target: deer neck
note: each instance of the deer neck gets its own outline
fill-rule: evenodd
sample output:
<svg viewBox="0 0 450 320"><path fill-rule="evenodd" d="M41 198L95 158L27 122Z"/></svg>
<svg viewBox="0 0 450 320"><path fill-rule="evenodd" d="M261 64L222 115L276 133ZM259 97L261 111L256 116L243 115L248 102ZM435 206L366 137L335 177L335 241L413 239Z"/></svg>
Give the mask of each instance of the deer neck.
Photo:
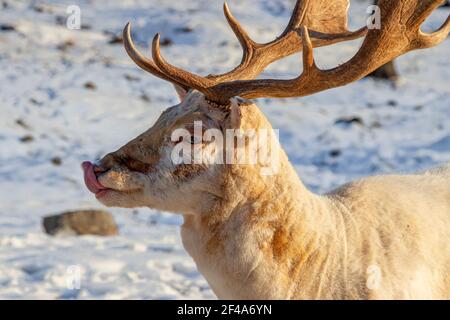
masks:
<svg viewBox="0 0 450 320"><path fill-rule="evenodd" d="M224 188L223 197L219 198L207 209L196 214L184 215L184 223L181 230L183 244L196 263L199 270L205 277L219 298L288 298L296 292L292 285L300 281L291 281L309 270L314 265L316 274L321 272L325 265L324 260L334 259L338 250L329 239L334 239L329 235L338 232L335 227L339 224L330 210L329 204L325 199L310 192L302 183L283 152L278 175L263 177L243 169L236 169L226 175L222 181ZM265 290L266 285L271 290ZM275 280L277 285L272 285ZM311 286L311 292L315 292Z"/></svg>

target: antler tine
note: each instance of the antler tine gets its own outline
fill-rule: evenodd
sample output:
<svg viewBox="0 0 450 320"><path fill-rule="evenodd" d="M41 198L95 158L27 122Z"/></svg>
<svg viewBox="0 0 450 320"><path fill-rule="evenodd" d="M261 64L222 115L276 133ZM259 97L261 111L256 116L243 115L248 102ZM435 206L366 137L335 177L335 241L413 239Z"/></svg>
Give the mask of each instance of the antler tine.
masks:
<svg viewBox="0 0 450 320"><path fill-rule="evenodd" d="M235 79L250 79L254 78L253 73L259 74L262 70L260 71L253 72L249 72L252 65L258 45L250 38L248 34L238 21L233 15L226 1L223 6L223 11L229 25L239 41L241 45L243 52L242 59L239 65L231 71L223 74L217 75L210 75L206 77L208 78L217 81L218 83L228 81Z"/></svg>
<svg viewBox="0 0 450 320"><path fill-rule="evenodd" d="M450 32L450 16L449 16L442 26L437 30L435 32L429 33L425 33L420 30L419 31L418 41L417 44L417 48L429 48L434 46L440 43L445 40L448 36Z"/></svg>
<svg viewBox="0 0 450 320"><path fill-rule="evenodd" d="M123 31L123 40L125 49L131 59L140 67L144 70L160 78L168 81L178 85L185 89L189 89L184 85L175 81L169 76L161 71L152 60L149 59L139 52L134 43L131 36L131 25L128 21Z"/></svg>
<svg viewBox="0 0 450 320"><path fill-rule="evenodd" d="M442 1L438 0L404 0L400 1L384 0L378 0L383 24L381 30L374 29L370 30L360 49L353 58L338 67L328 70L319 70L315 65L312 51L313 47L306 26L302 30L304 69L300 76L291 80L274 80L270 79L258 80L236 81L218 85L212 90L214 95L219 96L224 100L237 96L248 98L273 97L283 98L304 96L336 87L342 86L360 79L382 65L411 50L437 45L447 37L450 31L450 16L438 31L430 34L425 34L420 31L420 25Z"/></svg>
<svg viewBox="0 0 450 320"><path fill-rule="evenodd" d="M303 46L303 71L302 76L306 75L310 75L314 70L318 70L315 63L312 43L309 34L307 26L303 26L301 30L301 34Z"/></svg>
<svg viewBox="0 0 450 320"><path fill-rule="evenodd" d="M166 74L170 75L170 78L177 82L177 83L181 83L190 88L195 89L203 93L207 96L215 96L208 89L216 84L216 82L207 78L203 77L197 75L187 71L174 66L170 64L162 57L160 49L160 35L156 34L153 40L152 45L152 53L153 59L159 69Z"/></svg>
<svg viewBox="0 0 450 320"><path fill-rule="evenodd" d="M280 37L282 37L291 31L301 27L303 23L308 6L309 6L310 0L305 0L301 1L297 1L292 14L289 22L283 33L282 33Z"/></svg>
<svg viewBox="0 0 450 320"><path fill-rule="evenodd" d="M416 6L415 10L415 14L411 17L413 22L413 26L418 29L432 12L438 7L446 1L444 0L423 0Z"/></svg>
<svg viewBox="0 0 450 320"><path fill-rule="evenodd" d="M225 2L223 6L224 14L229 24L239 41L241 45L244 50L244 56L247 51L251 51L256 47L256 43L250 38L248 34L245 30L240 24L237 20L232 14L227 3Z"/></svg>

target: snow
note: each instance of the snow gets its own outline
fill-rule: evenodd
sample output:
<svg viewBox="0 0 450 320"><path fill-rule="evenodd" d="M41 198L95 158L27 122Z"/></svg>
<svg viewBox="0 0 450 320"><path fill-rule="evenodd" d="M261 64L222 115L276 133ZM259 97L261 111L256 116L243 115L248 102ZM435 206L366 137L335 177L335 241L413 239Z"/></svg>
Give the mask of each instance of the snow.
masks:
<svg viewBox="0 0 450 320"><path fill-rule="evenodd" d="M115 0L111 1L66 0L41 2L30 1L5 1L9 6L0 9L0 24L14 25L16 31L0 31L0 253L0 299L215 299L214 295L182 246L179 233L181 217L148 209L125 210L111 209L120 227L120 236L108 238L90 236L78 237L49 237L42 232L40 222L43 216L68 210L102 208L84 186L80 166L82 160L93 160L119 147L149 127L163 110L178 101L170 85L141 71L131 61L120 44L108 44L113 34L119 34L126 23L131 20L135 37L141 47L146 46L156 32L162 32L162 39L171 39L175 45L163 47L164 56L179 66L203 74L222 72L239 63L241 55L239 46L222 15L220 1ZM450 161L450 40L435 48L411 53L396 61L402 79L396 88L370 79L301 99L259 101L259 105L280 132L281 142L305 184L314 191L323 192L356 178L369 175L396 172L413 172ZM256 41L267 41L281 32L287 22L293 1L283 0L229 0L231 9ZM356 51L361 40L315 50L318 65L323 68L335 66L349 59ZM293 77L300 72L299 56L295 55L270 67L264 76L283 78ZM72 4L80 5L83 30L71 30L65 27L66 8ZM353 29L364 24L367 1L352 1L350 22ZM426 23L426 30L438 27L450 12L442 7ZM336 120L350 117L360 117L359 123L343 124ZM51 163L56 156L62 160L61 166ZM84 86L89 82L95 85L92 90ZM80 274L79 288L73 288Z"/></svg>

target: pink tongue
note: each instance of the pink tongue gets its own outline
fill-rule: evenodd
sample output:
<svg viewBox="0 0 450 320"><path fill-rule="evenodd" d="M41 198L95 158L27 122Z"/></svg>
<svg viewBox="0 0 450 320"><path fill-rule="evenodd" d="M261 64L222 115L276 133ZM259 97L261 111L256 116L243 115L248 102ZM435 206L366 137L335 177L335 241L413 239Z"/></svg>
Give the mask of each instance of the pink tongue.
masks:
<svg viewBox="0 0 450 320"><path fill-rule="evenodd" d="M84 180L87 187L91 192L96 194L102 190L107 189L101 185L98 181L96 176L94 172L94 165L90 162L86 161L81 164L84 174Z"/></svg>

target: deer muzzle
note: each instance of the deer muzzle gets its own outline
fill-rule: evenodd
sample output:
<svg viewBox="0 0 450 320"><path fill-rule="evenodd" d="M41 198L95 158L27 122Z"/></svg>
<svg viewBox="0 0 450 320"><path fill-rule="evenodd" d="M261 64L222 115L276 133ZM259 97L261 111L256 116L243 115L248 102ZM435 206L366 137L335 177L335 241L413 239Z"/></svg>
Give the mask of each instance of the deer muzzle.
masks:
<svg viewBox="0 0 450 320"><path fill-rule="evenodd" d="M104 191L109 189L105 187L98 181L96 172L100 172L98 167L88 161L86 161L81 164L84 174L84 181L86 186L90 192L94 193L97 197L101 195Z"/></svg>

